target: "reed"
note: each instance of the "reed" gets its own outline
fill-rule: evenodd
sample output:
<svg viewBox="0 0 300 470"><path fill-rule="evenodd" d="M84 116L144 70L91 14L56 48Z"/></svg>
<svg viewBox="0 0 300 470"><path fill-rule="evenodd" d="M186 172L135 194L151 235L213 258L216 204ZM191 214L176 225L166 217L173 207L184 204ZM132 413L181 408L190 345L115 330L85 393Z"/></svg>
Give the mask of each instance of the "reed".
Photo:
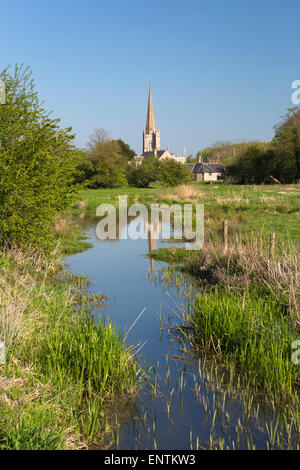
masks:
<svg viewBox="0 0 300 470"><path fill-rule="evenodd" d="M90 298L88 291L88 279L58 273L60 258L55 255L51 261L44 259L41 253L23 253L20 249L12 248L0 252L0 339L8 344L6 363L0 367L0 449L75 449L86 448L96 442L99 447L112 438L114 432L113 409L121 402L134 400L142 373L138 367L132 351L125 343L125 339L109 320L101 317L98 323L94 322L94 301L99 302L98 298Z"/></svg>
<svg viewBox="0 0 300 470"><path fill-rule="evenodd" d="M234 362L240 370L245 373L252 387L266 390L277 397L298 393L300 381L299 368L292 360L292 342L298 338L298 334L291 319L286 316L277 302L269 298L267 302L252 292L241 296L235 293L216 289L212 291L208 289L201 294L196 295L188 318L192 327L192 333L190 339L196 348L210 352L220 357L226 363Z"/></svg>

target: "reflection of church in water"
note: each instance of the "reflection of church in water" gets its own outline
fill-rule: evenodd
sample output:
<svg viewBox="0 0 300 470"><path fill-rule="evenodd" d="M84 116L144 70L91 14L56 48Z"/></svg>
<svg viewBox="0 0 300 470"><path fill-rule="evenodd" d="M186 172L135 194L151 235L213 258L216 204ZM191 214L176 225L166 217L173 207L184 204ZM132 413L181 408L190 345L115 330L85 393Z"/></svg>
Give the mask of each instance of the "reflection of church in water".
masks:
<svg viewBox="0 0 300 470"><path fill-rule="evenodd" d="M150 253L156 250L157 241L160 237L162 232L162 224L160 216L153 224L150 215L144 213L141 214L142 218L142 229L141 227L142 238L147 239L148 243L148 252ZM127 218L121 218L117 215L117 222L116 233L119 235L116 239L116 241L123 238L122 235L127 232L129 227L131 223L135 223L136 219L133 217L127 215ZM153 258L150 258L150 265L151 273L154 274L154 262ZM140 219L138 225L141 221Z"/></svg>
<svg viewBox="0 0 300 470"><path fill-rule="evenodd" d="M161 233L161 223L159 220L158 223L156 227L154 228L152 224L148 222L147 223L147 227L148 245L149 253L155 251L156 247L156 243ZM154 274L154 259L150 257L150 267L152 275Z"/></svg>

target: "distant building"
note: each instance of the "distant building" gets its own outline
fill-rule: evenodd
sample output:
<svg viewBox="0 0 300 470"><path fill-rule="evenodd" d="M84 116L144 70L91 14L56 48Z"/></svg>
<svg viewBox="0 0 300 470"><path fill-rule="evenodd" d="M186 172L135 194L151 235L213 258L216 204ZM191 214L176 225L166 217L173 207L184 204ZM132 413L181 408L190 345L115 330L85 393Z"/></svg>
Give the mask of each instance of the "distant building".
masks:
<svg viewBox="0 0 300 470"><path fill-rule="evenodd" d="M225 179L225 169L222 164L216 163L205 163L199 162L201 163L189 163L187 164L192 172L194 177L193 179L196 181L216 181L219 179Z"/></svg>
<svg viewBox="0 0 300 470"><path fill-rule="evenodd" d="M179 153L177 156L170 151L169 148L162 150L160 148L160 131L155 128L155 123L153 107L152 99L151 82L150 83L149 89L148 106L147 113L146 126L143 132L143 155L133 157L137 164L141 164L144 159L154 155L158 157L159 160L168 159L166 158L173 159L181 163L185 163L186 159L185 157L181 157Z"/></svg>
<svg viewBox="0 0 300 470"><path fill-rule="evenodd" d="M143 157L146 154L156 155L158 150L160 152L160 131L155 128L155 123L153 107L152 98L151 85L151 81L149 87L148 107L147 114L146 127L143 132Z"/></svg>

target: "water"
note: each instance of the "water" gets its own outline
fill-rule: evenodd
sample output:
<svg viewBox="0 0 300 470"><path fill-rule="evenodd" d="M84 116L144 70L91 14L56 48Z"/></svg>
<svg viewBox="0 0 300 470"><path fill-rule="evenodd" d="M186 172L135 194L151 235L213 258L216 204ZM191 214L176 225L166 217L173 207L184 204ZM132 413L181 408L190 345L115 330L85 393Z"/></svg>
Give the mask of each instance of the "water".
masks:
<svg viewBox="0 0 300 470"><path fill-rule="evenodd" d="M117 422L123 422L112 448L127 449L190 449L214 447L247 448L253 445L258 449L266 448L270 440L265 423L276 422L275 412L259 403L259 410L252 406L251 417L247 415L247 399L242 398L239 391L233 395L224 387L216 387L215 381L212 377L219 370L213 362L204 362L182 352L182 343L172 328L166 326L181 324L180 309L186 305L186 296L181 297L175 286L166 286L157 280L162 269L166 267L165 263L154 262L142 255L155 248L169 246L166 242L159 240L155 242L148 239L103 241L96 239L96 221L84 215L81 221L85 233L94 246L87 251L66 258L66 263L74 274L89 276L92 282L92 289L95 294L104 294L108 297L102 310L122 331L127 331L136 320L127 337L127 343L139 347L138 360L145 367L154 366L157 379L157 393L155 394L145 385L132 408L128 409L128 414L121 412ZM156 379L153 368L151 374L152 385ZM142 311L140 318L136 321Z"/></svg>

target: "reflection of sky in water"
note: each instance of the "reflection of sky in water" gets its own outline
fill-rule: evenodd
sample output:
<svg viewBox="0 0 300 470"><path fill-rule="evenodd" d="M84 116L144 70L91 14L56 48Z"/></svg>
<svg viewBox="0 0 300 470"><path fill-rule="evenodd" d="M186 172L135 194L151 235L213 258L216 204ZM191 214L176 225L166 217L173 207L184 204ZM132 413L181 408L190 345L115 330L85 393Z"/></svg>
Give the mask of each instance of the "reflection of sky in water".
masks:
<svg viewBox="0 0 300 470"><path fill-rule="evenodd" d="M66 258L65 262L69 265L73 274L89 275L92 282L94 292L105 294L108 298L105 308L105 316L109 316L122 331L129 329L143 309L146 309L129 333L127 340L129 344L136 345L145 343L139 354L139 361L147 366L154 365L160 377L160 389L164 397L149 400L145 406L152 420L155 419L155 435L158 449L190 449L190 438L199 436L200 443L207 445L211 428L215 404L217 397L206 384L202 383L200 402L195 399L193 372L197 373L198 361L182 361L169 358L168 362L170 369L170 383L166 385L167 364L166 355L178 353L178 345L174 342L170 342L167 332L161 330L160 319L172 318L173 324L180 324L180 319L176 316L179 307L183 302L172 287L165 288L159 283L147 281L147 274L153 279L153 270L160 270L165 264L148 259L141 254L160 247L166 247L170 244L160 240L146 239L130 240L97 240L95 233L96 222L91 219L82 219L81 223L94 247L85 252ZM215 426L217 435L225 438L229 446L236 438L235 429L238 419L243 415L240 402L227 397L223 417L216 417ZM130 425L121 439L118 447L125 449L133 449L137 447L144 449L153 449L153 427L150 419L144 430L139 420L134 420L135 431ZM265 446L265 434L259 433L253 425L252 437L257 449ZM168 417L166 395L170 394L173 388L170 419ZM226 412L230 414L231 424L225 429L221 422ZM182 372L185 385L181 398L178 385ZM207 417L201 402L203 396L209 403ZM147 226L142 228L148 236ZM120 232L124 234L125 227Z"/></svg>

